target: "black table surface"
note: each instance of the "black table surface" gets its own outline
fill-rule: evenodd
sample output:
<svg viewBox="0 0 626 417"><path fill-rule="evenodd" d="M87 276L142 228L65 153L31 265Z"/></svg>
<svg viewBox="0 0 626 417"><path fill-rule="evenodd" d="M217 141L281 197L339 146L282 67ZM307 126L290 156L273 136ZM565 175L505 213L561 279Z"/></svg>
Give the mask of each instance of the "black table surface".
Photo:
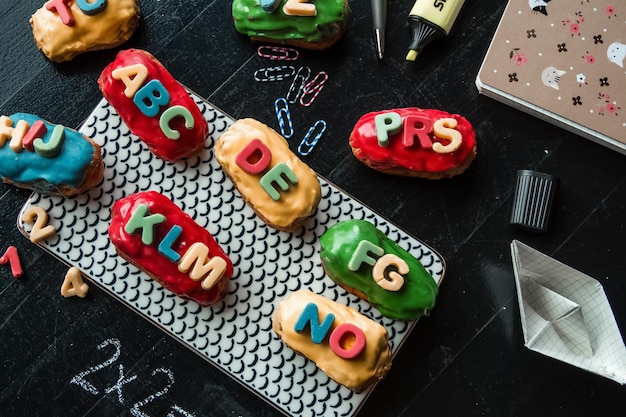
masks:
<svg viewBox="0 0 626 417"><path fill-rule="evenodd" d="M302 133L318 119L327 121L328 130L310 155L302 159L317 172L400 227L440 251L448 264L435 310L419 321L399 352L387 377L375 389L358 415L377 416L489 415L493 416L544 415L558 416L623 415L626 389L618 383L529 350L524 345L509 245L514 238L601 281L620 327L626 327L626 171L625 156L478 94L474 81L506 3L501 0L467 0L449 36L427 47L414 64L404 60L410 36L406 18L413 1L388 0L387 49L380 63L374 54L370 2L351 0L352 15L346 35L334 48L319 52L300 50L299 64L328 73L328 81L312 106L292 109L295 130ZM63 298L58 291L68 266L22 236L15 225L18 214L30 192L0 184L0 251L16 245L25 274L14 280L8 265L0 265L0 407L2 416L109 416L114 415L185 416L280 416L280 412L94 284L86 298ZM285 93L290 81L257 82L253 72L272 64L257 55L257 45L236 33L231 18L231 0L140 0L142 22L132 39L120 48L84 54L67 63L54 64L37 50L27 21L44 0L5 1L0 19L0 107L3 115L24 111L67 126L78 127L102 98L95 79L121 48L136 47L151 51L180 82L235 118L252 117L276 127L274 100ZM364 166L352 156L347 140L353 126L363 113L401 107L437 108L466 116L476 129L479 155L467 172L451 180L434 181L386 176ZM559 176L561 184L549 232L535 235L512 228L509 223L517 169L533 169ZM73 376L106 360L96 346L112 338L121 342L116 365L90 375L94 393L69 382Z"/></svg>

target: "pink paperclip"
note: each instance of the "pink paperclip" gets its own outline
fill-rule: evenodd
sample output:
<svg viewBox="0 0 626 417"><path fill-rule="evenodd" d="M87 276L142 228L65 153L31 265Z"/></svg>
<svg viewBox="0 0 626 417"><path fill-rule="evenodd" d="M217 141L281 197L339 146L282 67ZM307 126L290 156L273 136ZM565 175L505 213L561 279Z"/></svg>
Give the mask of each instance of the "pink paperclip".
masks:
<svg viewBox="0 0 626 417"><path fill-rule="evenodd" d="M280 81L286 78L293 76L295 72L295 68L292 66L276 66L274 67L263 68L255 71L254 75L254 79L259 82L267 82Z"/></svg>
<svg viewBox="0 0 626 417"><path fill-rule="evenodd" d="M292 61L298 59L299 53L296 49L285 47L263 45L258 47L257 53L260 57L265 58L272 60L283 60Z"/></svg>
<svg viewBox="0 0 626 417"><path fill-rule="evenodd" d="M307 81L310 76L311 71L308 66L304 66L299 68L290 87L286 96L287 101L290 103L296 103L302 92Z"/></svg>
<svg viewBox="0 0 626 417"><path fill-rule="evenodd" d="M319 94L328 79L328 75L325 71L321 71L309 82L303 87L302 94L299 100L301 105L306 107L310 106ZM310 96L310 100L306 101L305 102L305 98ZM321 78L321 80L317 79Z"/></svg>

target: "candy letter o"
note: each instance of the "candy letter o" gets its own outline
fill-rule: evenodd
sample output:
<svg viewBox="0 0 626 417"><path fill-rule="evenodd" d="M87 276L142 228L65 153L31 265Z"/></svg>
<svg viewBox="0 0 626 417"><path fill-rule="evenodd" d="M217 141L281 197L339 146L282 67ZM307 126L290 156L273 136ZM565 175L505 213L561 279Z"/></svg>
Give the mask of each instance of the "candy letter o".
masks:
<svg viewBox="0 0 626 417"><path fill-rule="evenodd" d="M358 356L364 348L366 343L366 337L363 331L352 323L343 323L336 328L330 335L329 343L332 350L336 355L344 359L352 359ZM346 348L342 346L342 342L346 334L351 334L354 338L354 343L350 346Z"/></svg>

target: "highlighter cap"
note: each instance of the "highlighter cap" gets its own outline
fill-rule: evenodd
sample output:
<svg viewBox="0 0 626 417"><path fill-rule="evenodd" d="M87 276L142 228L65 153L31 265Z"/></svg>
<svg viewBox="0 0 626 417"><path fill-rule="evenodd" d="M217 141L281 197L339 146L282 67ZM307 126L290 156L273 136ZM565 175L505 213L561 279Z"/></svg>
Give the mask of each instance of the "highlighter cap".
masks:
<svg viewBox="0 0 626 417"><path fill-rule="evenodd" d="M560 181L557 177L545 173L528 170L519 170L517 173L517 181L510 221L511 225L517 228L538 233L546 232L548 228L556 195Z"/></svg>
<svg viewBox="0 0 626 417"><path fill-rule="evenodd" d="M445 36L446 32L444 29L429 21L418 16L411 15L408 19L409 25L412 31L412 39L408 49L420 53L425 46L434 40Z"/></svg>

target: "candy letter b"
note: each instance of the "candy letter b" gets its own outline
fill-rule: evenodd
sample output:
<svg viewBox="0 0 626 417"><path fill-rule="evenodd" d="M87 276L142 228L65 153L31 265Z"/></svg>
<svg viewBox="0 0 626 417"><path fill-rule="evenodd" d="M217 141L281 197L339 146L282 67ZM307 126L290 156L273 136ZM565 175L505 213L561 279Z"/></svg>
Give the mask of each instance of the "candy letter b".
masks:
<svg viewBox="0 0 626 417"><path fill-rule="evenodd" d="M379 146L383 147L388 145L389 135L398 134L402 128L402 121L401 117L398 113L394 112L389 112L377 115L376 115L374 120L375 122L376 133Z"/></svg>
<svg viewBox="0 0 626 417"><path fill-rule="evenodd" d="M158 115L161 106L165 106L169 103L170 95L163 85L159 80L153 79L147 83L140 89L135 94L133 101L143 114L148 117L153 117Z"/></svg>

